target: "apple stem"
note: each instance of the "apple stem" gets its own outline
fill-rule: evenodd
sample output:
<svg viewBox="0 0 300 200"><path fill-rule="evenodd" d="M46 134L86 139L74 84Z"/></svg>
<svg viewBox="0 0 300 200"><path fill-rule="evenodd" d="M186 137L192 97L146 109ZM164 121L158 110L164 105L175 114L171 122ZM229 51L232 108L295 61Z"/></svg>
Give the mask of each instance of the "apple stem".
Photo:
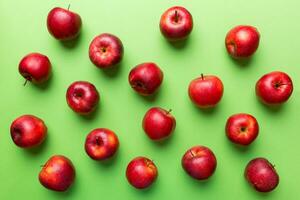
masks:
<svg viewBox="0 0 300 200"><path fill-rule="evenodd" d="M175 21L177 24L178 20L178 12L179 11L175 10Z"/></svg>
<svg viewBox="0 0 300 200"><path fill-rule="evenodd" d="M70 3L68 6L68 11L70 8Z"/></svg>
<svg viewBox="0 0 300 200"><path fill-rule="evenodd" d="M45 165L40 165L40 167L45 167Z"/></svg>
<svg viewBox="0 0 300 200"><path fill-rule="evenodd" d="M195 157L194 152L193 154L192 150L190 150L190 154L194 157Z"/></svg>
<svg viewBox="0 0 300 200"><path fill-rule="evenodd" d="M25 81L23 85L23 86L27 86L26 85L28 81L28 79L25 79Z"/></svg>
<svg viewBox="0 0 300 200"><path fill-rule="evenodd" d="M166 113L168 114L172 112L172 109L169 109Z"/></svg>
<svg viewBox="0 0 300 200"><path fill-rule="evenodd" d="M100 139L97 135L96 140L96 144L99 145L100 145Z"/></svg>
<svg viewBox="0 0 300 200"><path fill-rule="evenodd" d="M203 73L201 73L201 74L201 78L203 81L204 77Z"/></svg>

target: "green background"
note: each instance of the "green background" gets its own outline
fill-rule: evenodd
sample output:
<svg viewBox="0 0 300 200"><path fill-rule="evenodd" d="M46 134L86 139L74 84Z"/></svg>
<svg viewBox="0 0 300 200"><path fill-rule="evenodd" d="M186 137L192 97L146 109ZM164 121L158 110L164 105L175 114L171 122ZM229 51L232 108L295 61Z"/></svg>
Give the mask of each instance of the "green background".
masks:
<svg viewBox="0 0 300 200"><path fill-rule="evenodd" d="M64 199L186 199L241 199L245 200L264 199L278 200L299 198L300 138L299 118L300 80L299 74L300 30L299 22L300 16L298 0L267 1L255 0L250 1L236 0L185 1L157 0L94 0L76 1L30 0L22 1L0 0L0 22L1 26L0 49L1 98L0 103L0 151L1 155L0 168L0 200L29 199L33 200ZM294 81L294 92L288 103L276 109L272 109L262 105L255 97L254 86L260 76L275 69L287 72ZM75 183L67 193L57 193L44 189L39 183L37 177L41 166L52 154L62 154L68 156L73 162L76 168L77 175ZM88 57L88 46L93 37L104 32L109 32L119 36L125 46L125 56L120 67L116 69L102 71L93 66ZM10 138L9 129L11 122L18 116L27 113L36 115L45 120L49 130L46 142L39 149L25 150L16 147ZM229 29L238 24L250 24L256 26L261 34L261 43L255 56L247 62L236 62L227 55L224 46L224 37ZM71 9L81 15L83 22L81 35L74 44L63 44L49 36L45 23L48 11L56 6L67 7L71 2ZM175 5L183 5L192 13L194 20L194 29L188 40L184 43L175 46L168 43L161 35L158 26L161 14L168 8ZM203 111L195 107L188 98L187 89L189 82L202 73L218 75L222 80L225 88L223 99L216 109L209 111ZM181 168L181 157L188 148L198 144L206 145L211 148L217 156L218 166L214 176L205 182L196 181L187 176ZM274 192L266 194L256 193L245 181L243 175L244 168L249 160L258 156L266 157L275 164L280 177L280 184ZM95 84L101 95L99 107L95 114L88 118L78 116L68 108L65 98L65 93L69 84L77 80L87 80ZM130 88L127 79L130 69L139 63L153 60L164 70L165 80L156 96L148 98L141 97ZM155 143L149 140L142 131L141 123L144 113L152 106L160 106L167 109L172 108L177 121L177 126L172 138L162 143ZM227 117L238 112L252 113L258 120L261 130L258 139L248 148L237 148L225 138L224 127ZM106 127L116 131L120 140L120 148L116 157L107 162L95 162L88 157L83 148L85 138L89 131L98 127ZM47 84L40 87L30 84L23 87L24 80L18 73L18 64L21 58L29 52L40 52L48 55L53 65L53 76ZM133 158L140 155L146 156L154 160L159 170L159 176L155 184L149 189L140 191L130 186L125 177L125 170L128 162Z"/></svg>

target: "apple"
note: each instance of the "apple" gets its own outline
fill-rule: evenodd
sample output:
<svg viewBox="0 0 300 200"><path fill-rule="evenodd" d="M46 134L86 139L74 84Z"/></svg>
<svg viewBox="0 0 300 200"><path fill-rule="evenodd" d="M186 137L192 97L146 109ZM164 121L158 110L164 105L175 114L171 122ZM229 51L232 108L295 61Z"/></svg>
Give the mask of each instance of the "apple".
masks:
<svg viewBox="0 0 300 200"><path fill-rule="evenodd" d="M89 57L93 64L97 66L99 68L108 68L116 65L120 63L123 57L124 51L123 45L120 39L117 37L111 34L107 33L103 33L95 37L92 41L89 47Z"/></svg>
<svg viewBox="0 0 300 200"><path fill-rule="evenodd" d="M42 119L32 115L24 115L19 117L13 121L10 127L10 131L13 142L18 146L22 148L28 148L35 147L39 145L43 142L46 137L47 133L47 127Z"/></svg>
<svg viewBox="0 0 300 200"><path fill-rule="evenodd" d="M158 107L153 107L148 110L145 115L143 119L143 128L148 137L153 140L161 140L166 138L170 136L174 130L176 126L176 122L175 118L171 115L171 110L168 111L162 108Z"/></svg>
<svg viewBox="0 0 300 200"><path fill-rule="evenodd" d="M28 80L36 84L40 84L48 80L51 74L51 65L50 61L48 57L42 54L38 53L31 53L22 58L22 59L19 64L19 72L26 80L24 84L25 86Z"/></svg>
<svg viewBox="0 0 300 200"><path fill-rule="evenodd" d="M147 63L143 63L136 66L130 71L128 79L131 86L136 92L144 96L148 96L154 94L160 86L163 80L163 73L161 69L154 63L150 62L145 62Z"/></svg>
<svg viewBox="0 0 300 200"><path fill-rule="evenodd" d="M92 131L87 135L85 143L85 150L89 157L90 157L95 160L103 160L107 159L111 157L115 154L118 149L119 145L119 141L117 135L112 131L108 129L104 128L97 128Z"/></svg>
<svg viewBox="0 0 300 200"><path fill-rule="evenodd" d="M227 34L225 40L225 45L228 53L234 58L239 59L243 58L247 58L253 55L256 51L259 45L260 35L258 31L255 27L246 25L240 25L231 29Z"/></svg>
<svg viewBox="0 0 300 200"><path fill-rule="evenodd" d="M48 13L47 22L47 27L50 34L55 38L62 41L71 40L75 38L79 35L82 23L81 18L78 14L69 10L69 8L67 9L56 7L55 7Z"/></svg>
<svg viewBox="0 0 300 200"><path fill-rule="evenodd" d="M158 172L157 168L153 162L149 159L145 157L135 157L128 165L126 171L126 176L129 183L134 187L138 189L143 189L149 187L156 179L158 175Z"/></svg>
<svg viewBox="0 0 300 200"><path fill-rule="evenodd" d="M278 71L275 71L264 75L257 81L256 86L256 94L262 102L268 105L278 105L283 103L287 101L291 95L293 91L293 84L291 78L286 73Z"/></svg>
<svg viewBox="0 0 300 200"><path fill-rule="evenodd" d="M207 179L212 176L215 170L217 165L217 161L215 156L213 152L207 147L203 146L195 146L186 151L182 158L182 166L186 173L190 175L193 179L203 180Z"/></svg>
<svg viewBox="0 0 300 200"><path fill-rule="evenodd" d="M223 95L223 84L221 80L216 76L212 75L205 75L205 77L202 73L201 75L202 76L195 79L190 82L188 91L190 99L191 99L194 104L201 108L210 108L216 106L216 105L221 99Z"/></svg>
<svg viewBox="0 0 300 200"><path fill-rule="evenodd" d="M93 112L96 108L98 104L99 100L99 94L95 86L92 84L86 81L76 81L71 84L67 90L66 97L67 102L70 108L75 112L83 115L87 115Z"/></svg>
<svg viewBox="0 0 300 200"><path fill-rule="evenodd" d="M65 191L71 186L74 181L75 177L75 169L71 161L67 157L60 155L54 155L47 161L45 165L43 165L41 170L39 174L39 180L42 185L46 188L51 190L58 191L60 192Z"/></svg>
<svg viewBox="0 0 300 200"><path fill-rule="evenodd" d="M245 176L247 180L255 189L256 190L260 192L269 192L273 190L278 186L279 182L279 176L276 171L274 165L269 162L266 158L255 158L248 163L245 169Z"/></svg>
<svg viewBox="0 0 300 200"><path fill-rule="evenodd" d="M241 145L248 145L252 143L256 138L258 136L259 130L259 126L257 121L255 117L249 114L243 113L238 113L240 114L235 114L231 116L227 119L226 128L225 128L228 139L234 143Z"/></svg>
<svg viewBox="0 0 300 200"><path fill-rule="evenodd" d="M174 6L165 11L161 17L160 22L160 28L161 32L164 36L164 37L170 41L175 41L182 40L188 37L188 36L191 32L193 28L193 20L192 16L188 10L186 8L178 6Z"/></svg>

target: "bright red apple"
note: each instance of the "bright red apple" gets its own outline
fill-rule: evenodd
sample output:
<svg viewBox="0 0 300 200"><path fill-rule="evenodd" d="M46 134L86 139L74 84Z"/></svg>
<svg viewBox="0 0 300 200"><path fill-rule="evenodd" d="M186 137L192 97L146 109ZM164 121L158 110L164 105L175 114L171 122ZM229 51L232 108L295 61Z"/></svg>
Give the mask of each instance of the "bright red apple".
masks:
<svg viewBox="0 0 300 200"><path fill-rule="evenodd" d="M276 105L281 104L287 101L291 95L293 91L293 84L291 78L286 73L278 71L276 71L266 74L259 79L256 84L256 94L263 103L270 105Z"/></svg>
<svg viewBox="0 0 300 200"><path fill-rule="evenodd" d="M209 75L204 76L202 73L201 76L191 81L188 91L190 99L191 99L194 104L201 108L208 108L216 106L216 105L221 99L223 95L223 84L222 82L217 76Z"/></svg>
<svg viewBox="0 0 300 200"><path fill-rule="evenodd" d="M99 100L99 94L95 86L92 84L86 81L77 81L73 83L69 86L69 87L66 94L66 99L69 106L74 112L84 115L87 115L93 112L96 108L98 104Z"/></svg>
<svg viewBox="0 0 300 200"><path fill-rule="evenodd" d="M108 129L104 128L97 128L92 131L87 135L85 143L85 150L86 152L92 159L97 160L104 160L109 158L113 156L116 152L119 146L119 141L117 135L112 131Z"/></svg>
<svg viewBox="0 0 300 200"><path fill-rule="evenodd" d="M13 121L10 127L10 131L13 142L18 146L24 148L36 147L42 143L46 137L47 133L47 128L43 120L35 116L31 115L24 115L19 117Z"/></svg>
<svg viewBox="0 0 300 200"><path fill-rule="evenodd" d="M256 51L259 45L260 35L258 31L255 27L251 26L244 25L240 25L235 27L228 32L226 36L225 43L226 48L228 53L234 58L239 59L243 58L247 58L253 55Z"/></svg>
<svg viewBox="0 0 300 200"><path fill-rule="evenodd" d="M163 80L163 73L161 69L154 63L150 62L146 62L148 63L143 63L138 65L135 67L130 71L128 79L131 86L136 92L144 96L148 96L156 92Z"/></svg>
<svg viewBox="0 0 300 200"><path fill-rule="evenodd" d="M100 68L108 68L116 65L120 63L123 57L124 51L123 45L120 39L117 37L113 35L108 33L104 33L95 37L92 41L89 47L89 57L93 64Z"/></svg>
<svg viewBox="0 0 300 200"><path fill-rule="evenodd" d="M170 136L174 130L176 125L176 121L174 117L170 114L171 110L168 111L164 109L158 107L154 107L150 109L149 109L145 115L143 119L143 128L148 137L153 140L161 140L166 138Z"/></svg>
<svg viewBox="0 0 300 200"><path fill-rule="evenodd" d="M71 186L74 181L75 177L75 169L71 161L67 157L60 155L54 155L47 161L45 165L43 165L42 169L39 174L39 180L42 185L46 188L51 190L58 191L60 192L65 191Z"/></svg>
<svg viewBox="0 0 300 200"><path fill-rule="evenodd" d="M195 179L202 180L208 179L211 175L212 176L215 170L217 165L217 161L215 156L213 152L207 147L203 146L195 146L186 151L182 158L182 166L183 168L186 172L188 174Z"/></svg>
<svg viewBox="0 0 300 200"><path fill-rule="evenodd" d="M149 159L145 157L137 157L134 159L128 164L126 172L126 176L129 183L134 187L138 189L143 189L149 187L156 179L158 175L158 171L157 168L153 162Z"/></svg>
<svg viewBox="0 0 300 200"><path fill-rule="evenodd" d="M234 143L242 145L248 145L252 143L256 138L258 136L259 130L259 126L257 121L255 117L249 114L244 113L240 113L231 116L227 119L226 128L225 128L228 139L232 141Z"/></svg>
<svg viewBox="0 0 300 200"><path fill-rule="evenodd" d="M248 163L245 169L245 176L247 180L255 189L256 190L260 192L269 192L273 190L278 186L279 182L279 176L276 171L274 165L270 163L267 159L263 158L255 158Z"/></svg>
<svg viewBox="0 0 300 200"><path fill-rule="evenodd" d="M62 41L74 39L75 38L79 35L82 23L81 18L78 14L69 10L69 8L67 9L56 7L51 10L48 14L47 21L47 27L50 34L55 38Z"/></svg>

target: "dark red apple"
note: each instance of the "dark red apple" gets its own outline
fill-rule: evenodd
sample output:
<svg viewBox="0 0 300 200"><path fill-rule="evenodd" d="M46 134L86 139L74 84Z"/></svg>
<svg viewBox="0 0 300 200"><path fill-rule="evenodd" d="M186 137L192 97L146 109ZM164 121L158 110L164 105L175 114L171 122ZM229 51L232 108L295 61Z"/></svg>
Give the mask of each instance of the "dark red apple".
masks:
<svg viewBox="0 0 300 200"><path fill-rule="evenodd" d="M253 55L256 51L259 45L260 35L258 31L255 27L246 25L241 25L235 27L228 32L226 36L225 43L226 48L228 53L234 58L239 59L243 58L247 58Z"/></svg>
<svg viewBox="0 0 300 200"><path fill-rule="evenodd" d="M134 187L138 189L143 189L149 187L156 179L158 175L158 171L157 168L153 162L149 159L145 157L137 157L134 159L128 164L126 172L126 176L129 183Z"/></svg>
<svg viewBox="0 0 300 200"><path fill-rule="evenodd" d="M46 188L51 190L58 191L60 192L65 191L71 186L74 181L75 177L75 169L71 161L67 157L60 155L54 155L47 161L45 165L43 165L42 169L39 174L39 180L42 185Z"/></svg>
<svg viewBox="0 0 300 200"><path fill-rule="evenodd" d="M245 169L245 176L247 180L257 191L262 192L269 192L273 190L278 186L279 182L279 176L276 171L274 165L270 163L267 159L263 158L255 158L248 163Z"/></svg>
<svg viewBox="0 0 300 200"><path fill-rule="evenodd" d="M183 168L186 172L188 174L195 179L202 180L208 179L211 175L212 176L215 170L217 165L217 161L215 156L213 152L207 147L203 146L195 146L186 151L182 158L182 166Z"/></svg>
<svg viewBox="0 0 300 200"><path fill-rule="evenodd" d="M192 16L188 10L183 7L178 6L174 6L165 11L161 17L160 22L160 28L161 32L164 36L166 38L171 41L176 41L184 39L190 34L193 28L193 20Z"/></svg>
<svg viewBox="0 0 300 200"><path fill-rule="evenodd" d="M77 81L73 83L69 86L69 87L66 94L66 99L69 106L74 112L84 115L87 115L93 112L96 108L98 104L99 100L99 94L95 86L92 84L86 81Z"/></svg>
<svg viewBox="0 0 300 200"><path fill-rule="evenodd" d="M255 117L249 114L244 113L240 113L231 116L227 119L226 128L225 127L226 134L229 140L230 140L234 143L242 145L248 145L252 143L255 140L258 135L259 131L259 126L257 121Z"/></svg>
<svg viewBox="0 0 300 200"><path fill-rule="evenodd" d="M69 10L69 8L67 9L56 7L51 10L48 14L47 21L47 27L50 34L55 38L62 41L74 39L75 38L79 35L82 23L81 18L78 14Z"/></svg>
<svg viewBox="0 0 300 200"><path fill-rule="evenodd" d="M112 131L108 129L104 128L97 128L92 131L87 135L85 143L85 150L86 152L92 159L97 160L104 160L109 158L113 156L116 152L119 146L119 141L117 135Z"/></svg>
<svg viewBox="0 0 300 200"><path fill-rule="evenodd" d="M143 63L138 65L135 67L130 71L128 79L131 86L136 92L144 96L148 96L156 92L163 80L163 73L159 67L154 63L150 62L146 62L148 63Z"/></svg>
<svg viewBox="0 0 300 200"><path fill-rule="evenodd" d="M266 74L259 79L256 84L256 94L263 103L270 105L276 105L281 104L287 101L291 95L293 91L293 84L291 78L286 73L278 71L276 71Z"/></svg>
<svg viewBox="0 0 300 200"><path fill-rule="evenodd" d="M100 68L108 68L116 65L120 63L123 57L124 51L123 45L120 39L117 37L113 35L108 33L104 33L95 37L92 41L89 47L89 57L93 64Z"/></svg>
<svg viewBox="0 0 300 200"><path fill-rule="evenodd" d="M168 111L158 107L154 107L150 109L149 109L145 115L143 119L143 128L148 137L153 140L161 140L166 138L171 135L174 130L176 126L176 122L175 118L170 114L171 110Z"/></svg>
<svg viewBox="0 0 300 200"><path fill-rule="evenodd" d="M221 80L216 76L210 75L204 76L202 73L201 76L191 81L188 91L190 99L191 99L194 104L201 108L208 108L216 106L216 105L221 99L223 95L223 84Z"/></svg>
<svg viewBox="0 0 300 200"><path fill-rule="evenodd" d="M47 56L44 55L39 53L31 53L22 58L22 59L19 64L19 72L26 80L24 84L24 85L29 81L34 82L32 83L38 84L42 83L48 80L51 74L51 65L50 61Z"/></svg>
<svg viewBox="0 0 300 200"><path fill-rule="evenodd" d="M35 116L31 115L24 115L19 117L13 121L10 127L10 131L13 142L18 146L24 148L36 147L42 143L46 137L47 133L47 128L43 120Z"/></svg>

